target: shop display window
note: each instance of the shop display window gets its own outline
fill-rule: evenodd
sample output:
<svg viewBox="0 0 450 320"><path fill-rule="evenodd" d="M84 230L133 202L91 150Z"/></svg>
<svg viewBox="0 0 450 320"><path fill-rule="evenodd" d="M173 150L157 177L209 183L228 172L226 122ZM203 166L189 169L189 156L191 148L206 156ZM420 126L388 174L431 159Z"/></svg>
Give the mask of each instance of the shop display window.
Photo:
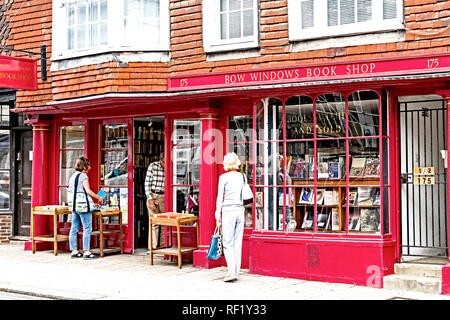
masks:
<svg viewBox="0 0 450 320"><path fill-rule="evenodd" d="M61 126L59 134L60 138L59 145L59 187L58 185L59 193L59 203L66 205L68 204L67 193L66 187L67 188L69 179L75 171L74 169L76 160L85 154L85 126Z"/></svg>
<svg viewBox="0 0 450 320"><path fill-rule="evenodd" d="M173 187L173 211L183 213L187 212L198 215L199 211L199 193L200 171L200 157L201 153L200 146L200 141L201 125L200 120L174 120L173 124L172 145L172 154L173 175L172 179Z"/></svg>
<svg viewBox="0 0 450 320"><path fill-rule="evenodd" d="M388 142L387 125L382 134L380 126L382 111L386 112L387 106L381 100L378 92L368 90L354 92L346 95L339 93L327 93L314 96L295 96L282 100L271 98L262 99L255 104L256 128L256 138L254 142L256 152L255 165L255 229L324 233L369 233L380 234L389 232L388 207L382 203L387 200L389 192L387 164L388 160Z"/></svg>
<svg viewBox="0 0 450 320"><path fill-rule="evenodd" d="M253 151L252 147L253 133L253 117L249 115L241 115L239 116L233 116L229 117L228 124L227 138L228 144L228 152L235 152L238 156L241 162L241 167L240 169L241 173L245 174L249 185L252 186L254 177L253 166ZM253 223L252 204L245 207L245 222L244 227L249 228L253 228Z"/></svg>

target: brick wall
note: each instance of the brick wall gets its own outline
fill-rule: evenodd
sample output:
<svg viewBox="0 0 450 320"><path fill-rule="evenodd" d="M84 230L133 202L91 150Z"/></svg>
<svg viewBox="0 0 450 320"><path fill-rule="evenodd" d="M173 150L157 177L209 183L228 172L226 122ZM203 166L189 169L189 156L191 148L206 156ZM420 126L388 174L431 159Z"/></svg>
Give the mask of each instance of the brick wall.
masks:
<svg viewBox="0 0 450 320"><path fill-rule="evenodd" d="M50 101L108 93L125 92L153 92L166 90L166 79L168 74L181 74L222 71L310 63L372 58L388 56L444 52L450 51L450 0L404 0L404 7L406 31L405 41L400 42L353 46L296 52L290 52L291 44L288 38L287 0L260 0L260 48L258 57L253 57L221 61L207 61L207 57L203 49L202 20L202 11L201 0L170 0L171 44L171 59L169 63L130 63L124 67L115 62L111 62L48 73L48 81L42 82L38 73L39 91L19 91L17 95L17 107L43 106ZM51 57L51 18L52 0L14 0L14 4L6 12L11 18L17 13L10 25L11 29L8 45L12 45L17 49L30 50L39 53L39 46L45 43L48 47L48 57Z"/></svg>
<svg viewBox="0 0 450 320"><path fill-rule="evenodd" d="M12 215L0 215L0 243L4 243L9 242L9 237L12 236Z"/></svg>

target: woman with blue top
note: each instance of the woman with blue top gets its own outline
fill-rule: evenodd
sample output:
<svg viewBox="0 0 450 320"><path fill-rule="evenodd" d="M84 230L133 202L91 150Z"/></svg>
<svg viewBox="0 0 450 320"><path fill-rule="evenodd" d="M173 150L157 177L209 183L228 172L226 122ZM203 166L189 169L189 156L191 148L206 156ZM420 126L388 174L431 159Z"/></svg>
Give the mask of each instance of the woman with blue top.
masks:
<svg viewBox="0 0 450 320"><path fill-rule="evenodd" d="M100 203L104 198L96 194L90 189L88 177L86 173L90 170L90 161L85 157L81 157L76 160L75 168L75 173L70 177L68 185L68 194L69 208L72 212L72 222L69 237L69 246L71 251L71 258L97 259L100 256L90 252L90 241L92 229L92 212L95 208L92 198L97 199ZM77 249L77 234L82 224L83 228L83 253Z"/></svg>
<svg viewBox="0 0 450 320"><path fill-rule="evenodd" d="M239 270L240 272L243 233L245 218L245 211L242 198L242 190L243 186L246 181L245 175L238 171L241 162L235 152L226 154L223 161L223 167L226 172L219 177L218 190L215 215L217 226L222 225L223 241L223 249L227 265L228 271L223 281L229 282L238 280Z"/></svg>

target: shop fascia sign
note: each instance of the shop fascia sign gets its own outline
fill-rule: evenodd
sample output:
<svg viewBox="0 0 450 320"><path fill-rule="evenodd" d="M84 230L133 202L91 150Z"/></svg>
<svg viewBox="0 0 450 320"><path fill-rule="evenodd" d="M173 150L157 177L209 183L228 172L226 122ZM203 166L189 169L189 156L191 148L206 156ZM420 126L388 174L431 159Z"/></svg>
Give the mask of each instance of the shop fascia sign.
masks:
<svg viewBox="0 0 450 320"><path fill-rule="evenodd" d="M341 62L310 65L305 65L265 69L256 69L244 70L233 72L224 72L187 75L180 75L170 76L168 80L168 91L178 91L232 87L301 82L346 79L370 77L420 74L450 71L450 53L444 54L427 55L403 57L390 57L378 59Z"/></svg>
<svg viewBox="0 0 450 320"><path fill-rule="evenodd" d="M22 58L6 56L0 55L0 88L7 88L29 90L37 90L37 61L33 59Z"/></svg>

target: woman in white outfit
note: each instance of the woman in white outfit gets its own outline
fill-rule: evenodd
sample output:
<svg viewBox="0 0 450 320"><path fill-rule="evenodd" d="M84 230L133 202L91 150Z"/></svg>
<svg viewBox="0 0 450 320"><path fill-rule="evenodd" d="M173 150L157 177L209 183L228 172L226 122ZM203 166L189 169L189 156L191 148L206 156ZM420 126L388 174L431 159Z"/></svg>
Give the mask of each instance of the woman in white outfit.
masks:
<svg viewBox="0 0 450 320"><path fill-rule="evenodd" d="M236 281L240 270L244 222L244 208L242 198L242 189L246 176L239 172L239 167L241 163L238 157L235 153L228 153L224 158L223 165L226 172L219 177L218 192L216 204L215 218L218 225L222 225L223 248L228 270L226 277L224 279L225 282Z"/></svg>

